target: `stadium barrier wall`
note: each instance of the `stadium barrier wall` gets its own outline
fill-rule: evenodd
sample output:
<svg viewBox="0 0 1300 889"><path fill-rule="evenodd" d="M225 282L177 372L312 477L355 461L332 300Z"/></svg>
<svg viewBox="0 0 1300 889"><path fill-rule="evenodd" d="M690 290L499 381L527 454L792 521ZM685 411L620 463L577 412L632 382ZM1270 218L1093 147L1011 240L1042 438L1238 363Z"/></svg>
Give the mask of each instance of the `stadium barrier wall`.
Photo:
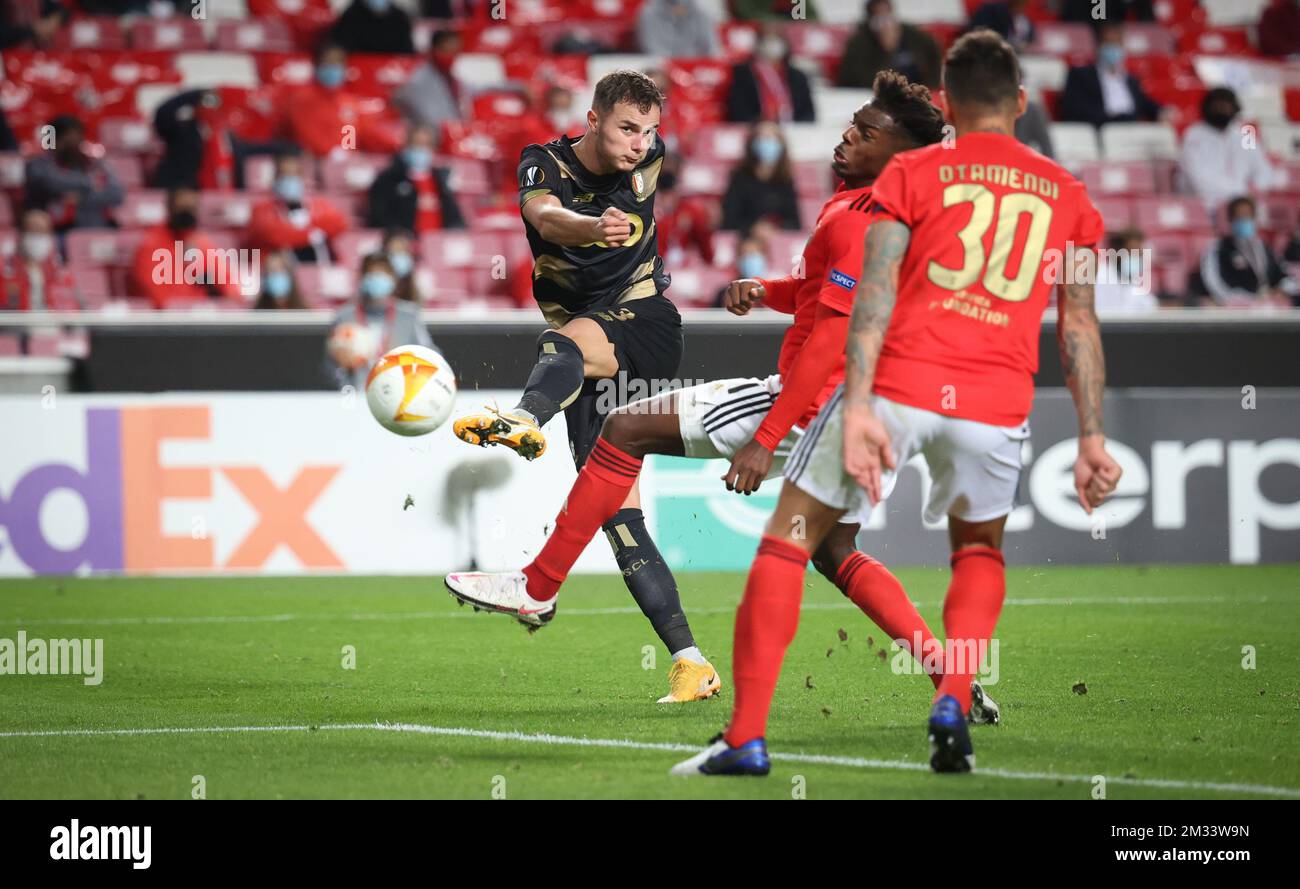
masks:
<svg viewBox="0 0 1300 889"><path fill-rule="evenodd" d="M536 552L574 477L560 418L547 427L556 446L531 465L498 449L471 449L453 439L446 427L420 439L395 437L373 422L360 392L324 393L3 396L0 406L0 575L115 573L144 574L337 572L431 574L477 566L489 570L516 568ZM1112 392L1106 408L1111 449L1126 470L1116 496L1091 519L1078 507L1071 482L1077 429L1068 393L1048 389L1037 397L1022 482L1023 503L1011 517L1006 547L1009 563L1293 562L1300 557L1300 390L1126 390ZM645 469L642 500L663 552L677 570L740 570L748 566L780 485L770 482L748 499L725 491L720 479L725 463L653 457ZM886 507L877 511L861 539L863 548L892 564L947 564L946 532L922 522L919 509L928 484L921 467L908 466ZM584 573L615 571L606 543L599 535L577 565ZM461 392L457 409L515 402L516 390Z"/></svg>

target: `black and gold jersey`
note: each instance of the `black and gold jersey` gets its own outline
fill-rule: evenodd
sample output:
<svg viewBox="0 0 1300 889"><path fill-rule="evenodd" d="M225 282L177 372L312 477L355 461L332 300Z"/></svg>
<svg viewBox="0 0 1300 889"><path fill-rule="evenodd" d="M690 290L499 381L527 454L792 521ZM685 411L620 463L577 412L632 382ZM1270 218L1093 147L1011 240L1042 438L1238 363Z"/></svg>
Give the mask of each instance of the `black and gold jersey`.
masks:
<svg viewBox="0 0 1300 889"><path fill-rule="evenodd" d="M544 145L530 145L522 151L518 172L520 207L539 195L555 195L568 210L598 218L612 205L627 214L632 228L630 238L614 248L601 241L574 247L559 246L543 240L539 232L525 219L524 223L534 259L532 292L549 324L556 328L580 313L663 292L671 282L658 255L654 215L654 196L665 152L660 138L635 170L597 176L586 169L576 157L571 138L564 136Z"/></svg>

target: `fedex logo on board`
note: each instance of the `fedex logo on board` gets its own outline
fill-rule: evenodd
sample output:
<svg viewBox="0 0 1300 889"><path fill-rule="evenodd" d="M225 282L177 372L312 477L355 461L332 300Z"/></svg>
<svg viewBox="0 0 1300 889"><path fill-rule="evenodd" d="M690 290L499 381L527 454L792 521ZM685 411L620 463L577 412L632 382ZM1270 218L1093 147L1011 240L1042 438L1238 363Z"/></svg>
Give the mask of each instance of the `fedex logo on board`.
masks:
<svg viewBox="0 0 1300 889"><path fill-rule="evenodd" d="M307 520L308 511L342 468L337 465L304 465L286 485L277 485L259 465L163 466L159 448L167 440L205 440L211 437L210 407L169 405L86 409L86 470L63 463L39 464L17 479L10 491L0 491L0 525L7 531L7 547L36 574L67 574L83 569L145 573L163 570L260 568L278 547L285 546L308 568L342 568L344 563ZM257 521L219 565L216 560L213 540L208 533L168 534L163 528L163 504L171 499L206 500L213 497L213 481L220 474L257 514ZM53 492L63 489L81 498L87 515L84 538L71 548L60 548L46 539L40 519L43 504Z"/></svg>

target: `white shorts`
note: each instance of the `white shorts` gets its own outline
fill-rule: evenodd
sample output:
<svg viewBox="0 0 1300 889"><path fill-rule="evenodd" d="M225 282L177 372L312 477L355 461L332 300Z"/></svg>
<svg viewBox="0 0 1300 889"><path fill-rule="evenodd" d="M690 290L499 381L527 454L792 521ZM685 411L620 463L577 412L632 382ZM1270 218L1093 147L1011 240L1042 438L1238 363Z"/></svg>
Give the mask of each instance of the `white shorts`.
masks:
<svg viewBox="0 0 1300 889"><path fill-rule="evenodd" d="M675 391L679 425L685 456L700 459L730 459L751 440L781 391L780 375L772 375L765 379L751 378L737 378L715 381ZM803 432L795 426L777 446L768 479L780 476L793 449Z"/></svg>
<svg viewBox="0 0 1300 889"><path fill-rule="evenodd" d="M923 514L927 522L936 522L947 515L970 522L987 521L1010 513L1014 507L1022 466L1022 446L1030 434L1028 422L1012 427L1001 427L948 416L891 401L877 395L872 398L873 409L889 433L896 462L899 469L918 453L924 458L931 476L931 489ZM807 429L787 463L786 479L827 506L846 510L864 525L872 512L866 493L843 468L843 388L842 384ZM882 498L888 497L896 482L897 470L882 472Z"/></svg>

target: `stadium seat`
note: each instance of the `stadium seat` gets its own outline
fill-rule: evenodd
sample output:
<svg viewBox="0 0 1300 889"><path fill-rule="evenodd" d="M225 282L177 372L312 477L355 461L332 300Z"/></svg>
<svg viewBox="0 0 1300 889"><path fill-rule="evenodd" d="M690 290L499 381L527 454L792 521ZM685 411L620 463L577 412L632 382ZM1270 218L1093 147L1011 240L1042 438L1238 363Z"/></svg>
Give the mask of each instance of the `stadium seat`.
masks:
<svg viewBox="0 0 1300 889"><path fill-rule="evenodd" d="M587 83L594 85L604 75L616 70L628 68L635 70L645 70L663 66L663 60L651 55L614 53L610 54L593 55L588 58L587 65Z"/></svg>
<svg viewBox="0 0 1300 889"><path fill-rule="evenodd" d="M1060 91L1064 87L1069 65L1061 58L1052 56L1024 54L1020 58L1023 80L1026 88L1044 91Z"/></svg>
<svg viewBox="0 0 1300 889"><path fill-rule="evenodd" d="M1269 4L1270 0L1200 0L1205 10L1207 21L1212 25L1218 26L1229 25L1252 25L1258 22L1265 7Z"/></svg>
<svg viewBox="0 0 1300 889"><path fill-rule="evenodd" d="M348 152L346 157L322 159L320 167L322 185L324 189L333 192L366 192L377 175L392 162L390 157L384 155L359 152Z"/></svg>
<svg viewBox="0 0 1300 889"><path fill-rule="evenodd" d="M58 30L52 42L52 48L61 51L92 50L120 50L126 47L126 36L117 18L105 16L76 17L66 26Z"/></svg>
<svg viewBox="0 0 1300 889"><path fill-rule="evenodd" d="M277 19L251 19L245 20L227 19L218 22L214 44L215 49L224 52L292 52L296 48L293 33L287 24Z"/></svg>
<svg viewBox="0 0 1300 889"><path fill-rule="evenodd" d="M1150 235L1172 231L1197 231L1202 232L1212 230L1211 222L1202 202L1198 198L1175 196L1157 196L1135 199L1134 203L1134 218L1137 226Z"/></svg>
<svg viewBox="0 0 1300 889"><path fill-rule="evenodd" d="M690 162L724 161L733 164L744 157L750 127L743 124L723 124L711 127L698 135L693 144L694 152Z"/></svg>
<svg viewBox="0 0 1300 889"><path fill-rule="evenodd" d="M832 145L826 152L826 157L820 161L805 161L794 164L792 169L796 190L799 197L826 199L833 193L835 186L830 167ZM805 225L810 224L810 220L805 220Z"/></svg>
<svg viewBox="0 0 1300 889"><path fill-rule="evenodd" d="M86 310L95 310L103 307L112 297L109 275L103 268L95 267L79 267L74 270L76 289L84 302Z"/></svg>
<svg viewBox="0 0 1300 889"><path fill-rule="evenodd" d="M718 197L725 194L733 164L717 161L693 160L682 166L680 176L680 187L683 194L697 194Z"/></svg>
<svg viewBox="0 0 1300 889"><path fill-rule="evenodd" d="M492 184L487 162L469 158L442 157L435 161L435 165L448 167L450 187L458 195L481 196L490 193Z"/></svg>
<svg viewBox="0 0 1300 889"><path fill-rule="evenodd" d="M1089 123L1049 123L1049 132L1057 161L1068 167L1086 162L1096 161L1100 158L1096 129Z"/></svg>
<svg viewBox="0 0 1300 889"><path fill-rule="evenodd" d="M793 123L785 125L784 134L790 159L796 163L804 161L819 161L826 162L835 145L839 142L845 126L841 121L834 123Z"/></svg>
<svg viewBox="0 0 1300 889"><path fill-rule="evenodd" d="M176 67L181 72L183 85L187 88L230 86L254 89L261 85L254 57L245 52L200 52L177 54Z"/></svg>
<svg viewBox="0 0 1300 889"><path fill-rule="evenodd" d="M1263 145L1266 151L1285 161L1300 160L1300 125L1289 123L1264 124L1260 127Z"/></svg>
<svg viewBox="0 0 1300 889"><path fill-rule="evenodd" d="M1300 209L1292 196L1262 195L1258 200L1260 227L1267 231L1290 234L1300 226Z"/></svg>
<svg viewBox="0 0 1300 889"><path fill-rule="evenodd" d="M932 22L963 24L967 21L967 13L962 0L908 0L908 2L895 4L894 12L901 21L921 25ZM839 4L835 3L818 4L818 11L824 21L833 21L826 16L825 7L832 6L846 7L832 20L844 21L838 16L848 14L848 20L855 24L863 17L862 7L852 2Z"/></svg>
<svg viewBox="0 0 1300 889"><path fill-rule="evenodd" d="M65 235L65 252L68 264L75 266L120 266L128 264L142 235L140 231L128 231L109 229L73 229Z"/></svg>
<svg viewBox="0 0 1300 889"><path fill-rule="evenodd" d="M813 90L813 99L818 121L830 125L839 125L843 128L847 127L857 109L871 98L871 91L867 89L847 88L822 88Z"/></svg>
<svg viewBox="0 0 1300 889"><path fill-rule="evenodd" d="M1109 123L1100 128L1100 138L1103 157L1108 161L1128 161L1162 159L1177 159L1179 152L1177 134L1170 125L1159 123L1134 122L1130 123Z"/></svg>
<svg viewBox="0 0 1300 889"><path fill-rule="evenodd" d="M122 187L129 190L142 188L144 184L144 171L139 157L131 154L115 154L107 151L104 158L105 163L118 180Z"/></svg>
<svg viewBox="0 0 1300 889"><path fill-rule="evenodd" d="M1079 176L1091 194L1123 194L1129 196L1153 195L1157 192L1155 172L1151 164L1147 162L1122 162L1120 163L1091 163L1083 165L1079 172Z"/></svg>
<svg viewBox="0 0 1300 889"><path fill-rule="evenodd" d="M312 303L338 303L357 297L357 274L352 268L341 265L327 265L301 264L296 271L296 280L303 295Z"/></svg>
<svg viewBox="0 0 1300 889"><path fill-rule="evenodd" d="M1127 198L1119 197L1094 197L1092 202L1103 218L1105 230L1112 231L1132 226L1134 216L1131 202Z"/></svg>
<svg viewBox="0 0 1300 889"><path fill-rule="evenodd" d="M0 258L6 258L15 254L18 237L17 230L11 228L9 229L0 229Z"/></svg>
<svg viewBox="0 0 1300 889"><path fill-rule="evenodd" d="M149 228L161 223L167 219L167 200L165 191L157 189L128 190L122 205L117 208L115 215L118 224L126 228Z"/></svg>
<svg viewBox="0 0 1300 889"><path fill-rule="evenodd" d="M1166 56L1175 52L1176 42L1173 32L1160 23L1125 22L1123 29L1123 45L1128 54L1134 56L1144 56L1153 55Z"/></svg>
<svg viewBox="0 0 1300 889"><path fill-rule="evenodd" d="M478 89L503 85L506 81L504 64L499 57L485 53L462 53L453 61L452 74L464 83L473 83Z"/></svg>
<svg viewBox="0 0 1300 889"><path fill-rule="evenodd" d="M0 152L0 189L17 189L23 186L25 179L25 160L19 152Z"/></svg>
<svg viewBox="0 0 1300 889"><path fill-rule="evenodd" d="M346 267L359 269L362 258L381 249L385 232L381 229L362 229L342 233L333 239L332 246L337 263Z"/></svg>
<svg viewBox="0 0 1300 889"><path fill-rule="evenodd" d="M138 18L130 25L129 40L131 48L138 50L197 51L207 49L207 39L204 32L203 23L187 15L173 17L166 19Z"/></svg>
<svg viewBox="0 0 1300 889"><path fill-rule="evenodd" d="M17 333L0 332L0 357L17 357L22 354L21 341L21 335Z"/></svg>
<svg viewBox="0 0 1300 889"><path fill-rule="evenodd" d="M423 262L434 268L467 268L472 267L489 268L494 256L503 255L500 236L492 232L471 232L449 231L426 232L420 236L420 255Z"/></svg>
<svg viewBox="0 0 1300 889"><path fill-rule="evenodd" d="M1184 30L1178 41L1178 50L1183 53L1218 56L1245 57L1257 55L1246 27L1214 27L1202 30L1196 29Z"/></svg>
<svg viewBox="0 0 1300 889"><path fill-rule="evenodd" d="M1035 37L1030 51L1044 56L1077 59L1080 63L1084 60L1090 60L1095 54L1095 41L1092 29L1087 24L1046 21L1035 23Z"/></svg>
<svg viewBox="0 0 1300 889"><path fill-rule="evenodd" d="M277 53L267 52L256 55L256 63L261 83L268 86L296 86L312 82L314 68L311 57L304 53Z"/></svg>
<svg viewBox="0 0 1300 889"><path fill-rule="evenodd" d="M676 304L690 306L711 306L718 292L732 280L732 273L728 270L701 264L677 266L672 272L672 285L669 294Z"/></svg>
<svg viewBox="0 0 1300 889"><path fill-rule="evenodd" d="M141 153L152 151L161 144L156 138L150 123L131 117L107 117L100 120L98 135L100 141L110 155L124 152Z"/></svg>
<svg viewBox="0 0 1300 889"><path fill-rule="evenodd" d="M202 229L242 229L247 227L253 207L261 199L256 195L241 191L202 191L199 196L199 224Z"/></svg>

